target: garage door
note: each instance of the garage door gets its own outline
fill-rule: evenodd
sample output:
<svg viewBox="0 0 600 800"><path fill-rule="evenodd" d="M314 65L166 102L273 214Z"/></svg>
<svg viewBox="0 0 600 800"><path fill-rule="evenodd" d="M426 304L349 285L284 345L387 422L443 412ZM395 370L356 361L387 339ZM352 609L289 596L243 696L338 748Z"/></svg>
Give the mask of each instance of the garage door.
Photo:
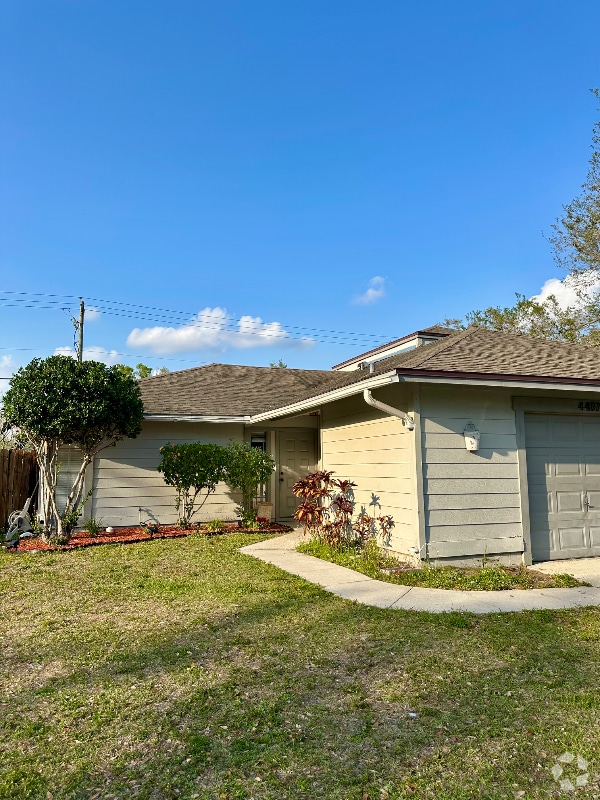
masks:
<svg viewBox="0 0 600 800"><path fill-rule="evenodd" d="M600 418L595 418L525 414L526 441L532 551L532 560L544 560L596 556L600 556Z"/></svg>

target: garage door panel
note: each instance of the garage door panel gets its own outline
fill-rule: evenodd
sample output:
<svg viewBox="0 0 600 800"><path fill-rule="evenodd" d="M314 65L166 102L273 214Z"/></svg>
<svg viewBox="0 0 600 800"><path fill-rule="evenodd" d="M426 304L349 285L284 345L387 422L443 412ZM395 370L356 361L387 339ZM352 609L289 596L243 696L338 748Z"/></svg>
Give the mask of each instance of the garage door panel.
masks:
<svg viewBox="0 0 600 800"><path fill-rule="evenodd" d="M531 541L532 551L536 560L551 560L551 555L554 551L554 539L551 531L549 535L540 527L534 527L532 523L531 536Z"/></svg>
<svg viewBox="0 0 600 800"><path fill-rule="evenodd" d="M545 491L533 491L530 486L529 504L530 510L530 515L538 514L544 516L553 511L553 497L552 493Z"/></svg>
<svg viewBox="0 0 600 800"><path fill-rule="evenodd" d="M532 417L527 420L527 442L532 444L538 442L548 442L548 422L543 418L536 418Z"/></svg>
<svg viewBox="0 0 600 800"><path fill-rule="evenodd" d="M563 513L576 512L580 514L584 512L584 494L580 491L559 491L556 492L556 513ZM550 511L554 510L550 506Z"/></svg>
<svg viewBox="0 0 600 800"><path fill-rule="evenodd" d="M591 459L585 464L585 473L587 476L600 478L600 459L595 460Z"/></svg>
<svg viewBox="0 0 600 800"><path fill-rule="evenodd" d="M588 443L593 441L600 444L600 420L594 419L582 419L582 428L584 432L584 438Z"/></svg>
<svg viewBox="0 0 600 800"><path fill-rule="evenodd" d="M534 561L600 555L600 418L570 417L555 415L527 415L525 421L532 554Z"/></svg>
<svg viewBox="0 0 600 800"><path fill-rule="evenodd" d="M549 474L558 477L580 477L583 473L583 469L578 457L573 454L571 455L559 456L555 464L548 466L550 467Z"/></svg>
<svg viewBox="0 0 600 800"><path fill-rule="evenodd" d="M595 526L590 526L590 543L592 548L598 550L600 553L600 525Z"/></svg>
<svg viewBox="0 0 600 800"><path fill-rule="evenodd" d="M559 527L557 532L559 540L558 545L561 551L582 550L587 551L587 539L584 525L576 527Z"/></svg>
<svg viewBox="0 0 600 800"><path fill-rule="evenodd" d="M527 459L529 478L529 485L532 486L537 485L546 486L546 478L550 476L550 465L546 463L546 458L533 455L530 456L529 450L527 454Z"/></svg>
<svg viewBox="0 0 600 800"><path fill-rule="evenodd" d="M578 420L566 421L558 419L552 420L550 427L550 437L556 442L564 442L571 443L578 438L578 433L579 425Z"/></svg>

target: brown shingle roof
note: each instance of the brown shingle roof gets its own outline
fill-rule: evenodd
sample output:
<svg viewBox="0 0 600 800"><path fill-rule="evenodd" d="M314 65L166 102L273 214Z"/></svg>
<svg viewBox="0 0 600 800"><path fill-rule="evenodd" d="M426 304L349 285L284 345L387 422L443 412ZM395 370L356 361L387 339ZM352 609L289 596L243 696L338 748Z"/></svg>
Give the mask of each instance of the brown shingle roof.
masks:
<svg viewBox="0 0 600 800"><path fill-rule="evenodd" d="M286 405L297 397L326 391L329 385L333 387L339 383L339 374L326 370L307 370L215 364L143 379L139 383L146 414L167 415L243 416Z"/></svg>
<svg viewBox="0 0 600 800"><path fill-rule="evenodd" d="M367 370L343 371L282 369L214 364L145 379L139 382L146 414L182 414L216 416L244 416L278 409L300 401L318 397L332 390L365 381L374 375ZM463 331L456 331L437 342L375 362L375 376L393 372L404 374L492 377L503 379L563 381L600 384L600 349L471 327Z"/></svg>
<svg viewBox="0 0 600 800"><path fill-rule="evenodd" d="M414 371L470 374L522 379L526 378L600 382L600 349L587 346L535 338L530 336L500 332L472 326L464 331L459 331L439 342L377 362L377 372L395 369L404 373Z"/></svg>

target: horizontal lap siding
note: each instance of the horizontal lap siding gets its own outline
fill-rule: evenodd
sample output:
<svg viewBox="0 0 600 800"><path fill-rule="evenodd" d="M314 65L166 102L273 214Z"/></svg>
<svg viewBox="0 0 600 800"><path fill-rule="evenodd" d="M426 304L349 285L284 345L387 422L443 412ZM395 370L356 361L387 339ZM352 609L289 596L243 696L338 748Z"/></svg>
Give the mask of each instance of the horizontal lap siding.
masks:
<svg viewBox="0 0 600 800"><path fill-rule="evenodd" d="M174 523L177 518L175 506L175 491L164 483L162 476L157 470L160 459L160 447L168 442L175 444L197 442L227 445L230 439L243 441L243 430L241 425L200 423L178 423L146 422L140 435L134 440L126 439L100 453L94 461L93 480L94 493L92 515L102 520L105 525L137 525L141 516L142 520L153 518L164 524ZM210 496L197 516L198 519L233 519L238 499L225 484L219 484L215 493Z"/></svg>
<svg viewBox="0 0 600 800"><path fill-rule="evenodd" d="M510 391L497 390L423 387L421 393L422 444L426 527L429 557L436 558L501 554L521 552L523 547L515 420ZM468 422L473 422L481 434L480 449L475 453L466 452L463 432Z"/></svg>
<svg viewBox="0 0 600 800"><path fill-rule="evenodd" d="M363 507L372 516L392 515L395 523L390 549L399 552L407 552L419 542L416 526L414 449L411 440L412 434L405 429L399 419L368 407L361 396L329 405L322 410L321 455L323 469L335 471L336 477L352 480L358 484L355 490L356 513ZM404 410L409 410L405 399L395 386L396 392L377 390L373 391L374 397ZM377 498L378 505L372 505L373 496Z"/></svg>

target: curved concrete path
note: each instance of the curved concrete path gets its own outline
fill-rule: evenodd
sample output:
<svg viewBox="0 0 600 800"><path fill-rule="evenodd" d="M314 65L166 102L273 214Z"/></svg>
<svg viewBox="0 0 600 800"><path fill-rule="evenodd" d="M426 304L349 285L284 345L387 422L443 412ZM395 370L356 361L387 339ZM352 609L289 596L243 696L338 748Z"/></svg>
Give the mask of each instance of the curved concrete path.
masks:
<svg viewBox="0 0 600 800"><path fill-rule="evenodd" d="M295 548L303 538L302 531L296 531L278 537L242 547L241 552L257 558L307 580L340 597L367 605L384 608L432 612L467 611L474 613L510 612L540 609L564 609L600 605L600 588L596 587L495 591L462 591L403 586L373 579L344 567L297 552Z"/></svg>

